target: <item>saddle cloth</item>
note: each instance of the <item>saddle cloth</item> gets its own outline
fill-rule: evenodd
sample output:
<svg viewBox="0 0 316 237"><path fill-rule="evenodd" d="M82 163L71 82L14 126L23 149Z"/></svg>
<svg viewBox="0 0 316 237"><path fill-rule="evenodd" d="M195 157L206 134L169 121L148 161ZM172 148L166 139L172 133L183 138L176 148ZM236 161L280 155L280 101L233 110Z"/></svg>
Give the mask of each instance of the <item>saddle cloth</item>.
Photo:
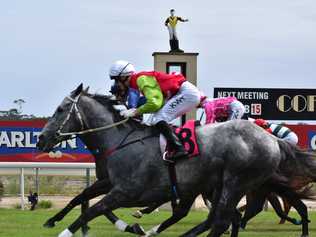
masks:
<svg viewBox="0 0 316 237"><path fill-rule="evenodd" d="M188 120L183 126L179 127L174 127L174 131L183 145L185 149L189 154L189 158L200 155L199 154L199 148L196 140L195 127L200 126L200 122L196 120ZM162 154L166 151L167 143L165 138L161 133L160 136L160 147Z"/></svg>

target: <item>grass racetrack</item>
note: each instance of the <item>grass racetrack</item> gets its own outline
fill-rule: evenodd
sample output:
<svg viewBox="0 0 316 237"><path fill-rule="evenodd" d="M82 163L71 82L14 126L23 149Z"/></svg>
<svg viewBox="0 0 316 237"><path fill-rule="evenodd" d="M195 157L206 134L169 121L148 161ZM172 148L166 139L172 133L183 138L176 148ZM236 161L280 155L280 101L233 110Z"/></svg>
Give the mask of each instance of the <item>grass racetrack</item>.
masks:
<svg viewBox="0 0 316 237"><path fill-rule="evenodd" d="M49 229L42 227L43 223L50 217L55 214L58 210L36 210L32 212L27 210L23 211L12 209L0 209L0 237L57 237L59 233L75 220L80 213L79 209L73 210L62 222L58 223L55 228ZM299 237L301 232L301 226L296 226L289 223L282 225L277 224L279 220L273 211L263 212L253 219L249 223L246 231L240 232L240 237ZM133 209L123 209L115 212L119 217L130 224L138 222L147 230L152 227L158 224L163 220L170 216L170 212L166 211L155 212L150 215L145 216L139 220L129 216ZM136 236L130 234L119 232L105 217L101 216L89 223L90 228L89 237L107 237ZM203 220L207 216L207 211L191 211L188 216L177 224L171 227L159 236L172 237L178 236ZM314 223L316 223L316 212L310 212L310 237L316 237L316 228ZM298 218L296 212L291 212L291 215ZM77 237L81 236L81 232L74 235ZM200 236L207 236L205 234Z"/></svg>

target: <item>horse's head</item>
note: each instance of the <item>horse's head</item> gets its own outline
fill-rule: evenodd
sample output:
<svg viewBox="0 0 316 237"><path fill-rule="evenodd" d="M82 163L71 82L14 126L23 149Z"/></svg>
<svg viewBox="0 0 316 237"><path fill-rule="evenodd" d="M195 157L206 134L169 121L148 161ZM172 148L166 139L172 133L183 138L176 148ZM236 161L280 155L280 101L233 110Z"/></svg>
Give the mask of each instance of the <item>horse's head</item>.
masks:
<svg viewBox="0 0 316 237"><path fill-rule="evenodd" d="M37 146L40 150L49 151L57 144L62 141L70 138L72 135L67 133L75 133L85 129L89 129L107 125L109 125L114 122L122 119L118 112L112 107L118 103L116 100L112 100L110 96L98 95L91 95L87 93L87 89L83 91L83 87L81 83L69 96L65 97L61 104L57 108L53 116L50 118L40 134Z"/></svg>
<svg viewBox="0 0 316 237"><path fill-rule="evenodd" d="M50 151L54 146L63 140L69 139L71 137L64 136L66 137L60 136L60 132L74 131L78 131L83 125L82 118L79 117L80 115L77 105L84 87L81 83L75 90L71 92L70 96L65 97L62 102L57 108L53 115L48 121L42 131L39 137L39 142L38 140L37 147L41 150L46 151Z"/></svg>

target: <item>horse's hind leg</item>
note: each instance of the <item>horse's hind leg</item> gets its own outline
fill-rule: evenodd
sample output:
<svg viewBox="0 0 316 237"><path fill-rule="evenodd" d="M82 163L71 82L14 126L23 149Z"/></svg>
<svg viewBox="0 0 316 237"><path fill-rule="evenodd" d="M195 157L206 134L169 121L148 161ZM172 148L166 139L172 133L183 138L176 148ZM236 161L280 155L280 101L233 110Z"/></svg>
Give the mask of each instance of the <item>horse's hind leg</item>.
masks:
<svg viewBox="0 0 316 237"><path fill-rule="evenodd" d="M287 215L288 213L283 212L281 204L276 194L272 193L268 196L268 199L269 201L276 213L281 219L282 220L291 222L291 223L296 225L301 224L299 221L294 218L292 218Z"/></svg>
<svg viewBox="0 0 316 237"><path fill-rule="evenodd" d="M266 195L258 190L258 192L251 192L251 197L252 197L249 202L247 199L247 202L246 207L244 215L241 220L241 228L244 229L245 229L246 226L248 221L262 211L263 207L266 197Z"/></svg>
<svg viewBox="0 0 316 237"><path fill-rule="evenodd" d="M241 175L237 176L232 174L227 170L224 174L223 185L219 201L218 201L212 223L212 229L208 237L219 237L228 229L233 217L235 213L236 207L239 202L249 188L254 187L255 185L260 183L264 180L267 173L262 170L259 172L260 176L254 174L258 173L253 170L247 171L249 172L244 171ZM236 230L235 236L238 236L238 230ZM253 174L251 179L248 178Z"/></svg>
<svg viewBox="0 0 316 237"><path fill-rule="evenodd" d="M282 197L283 207L284 207L284 211L283 211L286 216L288 216L289 212L291 208L291 206L288 202L287 199ZM279 224L284 224L286 220L287 219L281 218Z"/></svg>
<svg viewBox="0 0 316 237"><path fill-rule="evenodd" d="M309 236L308 223L310 222L308 219L308 211L306 206L300 199L297 195L297 194L289 190L283 193L282 193L287 200L288 200L289 204L293 206L297 211L301 217L302 221L302 233L301 237L307 237Z"/></svg>
<svg viewBox="0 0 316 237"><path fill-rule="evenodd" d="M93 219L101 215L105 215L116 227L119 230L125 232L131 232L128 224L116 217L112 211L122 206L122 203L126 203L129 201L125 195L121 191L112 189L110 193L109 193L101 200L89 208L82 214L66 229L57 236L60 237L71 237L76 232L84 225ZM145 234L142 228L137 225L138 228L134 228L132 232L138 235L143 235ZM135 229L139 232L134 232Z"/></svg>
<svg viewBox="0 0 316 237"><path fill-rule="evenodd" d="M59 212L45 222L44 227L53 227L55 226L55 222L61 221L72 209L78 205L82 204L82 203L94 198L109 191L111 187L108 181L106 180L98 180L90 186L85 189L68 203L65 208L64 208Z"/></svg>

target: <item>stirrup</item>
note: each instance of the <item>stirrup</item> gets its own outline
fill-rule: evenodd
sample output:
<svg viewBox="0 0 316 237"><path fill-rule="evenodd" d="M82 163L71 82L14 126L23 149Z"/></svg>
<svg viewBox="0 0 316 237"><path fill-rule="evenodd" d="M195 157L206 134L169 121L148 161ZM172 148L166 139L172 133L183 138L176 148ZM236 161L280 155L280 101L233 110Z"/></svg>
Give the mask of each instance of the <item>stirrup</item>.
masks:
<svg viewBox="0 0 316 237"><path fill-rule="evenodd" d="M168 156L168 151L165 151L163 154L163 159L165 162L174 163L176 162L167 158Z"/></svg>

